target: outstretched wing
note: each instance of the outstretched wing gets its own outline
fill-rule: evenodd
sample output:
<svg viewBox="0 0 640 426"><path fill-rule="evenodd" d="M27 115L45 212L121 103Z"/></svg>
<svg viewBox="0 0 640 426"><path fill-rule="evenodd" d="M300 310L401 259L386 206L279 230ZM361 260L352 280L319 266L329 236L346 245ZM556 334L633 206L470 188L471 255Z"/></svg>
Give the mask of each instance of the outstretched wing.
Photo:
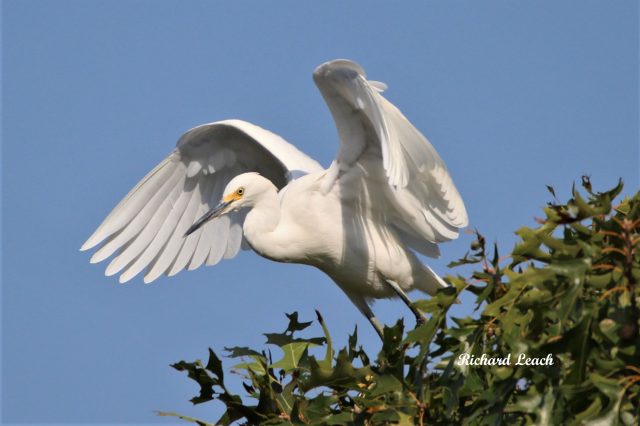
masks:
<svg viewBox="0 0 640 426"><path fill-rule="evenodd" d="M236 175L250 171L257 172L269 179L280 189L293 178L322 169L320 165L280 137L255 125L239 120L228 120L198 126L188 131L180 138L174 151L140 181L113 210L80 249L86 250L104 243L91 259L92 263L100 262L118 252L106 269L106 276L121 273L119 282L126 282L145 269L144 282L151 282L163 274L173 275L186 268L192 270L204 264L214 265L224 258L234 257L241 248L243 213L237 212L215 219L185 238L184 233L199 217L218 203L227 184Z"/></svg>
<svg viewBox="0 0 640 426"><path fill-rule="evenodd" d="M467 213L463 201L452 180L443 161L430 143L405 117L398 109L380 94L387 87L381 83L368 81L362 68L356 63L346 60L336 60L321 65L314 73L314 79L330 109L336 123L340 141L340 150L327 175L334 178L327 185L333 185L344 176L343 181L348 181L347 173L356 167L366 171L364 180L368 180L368 185L389 185L386 191L373 191L384 196L384 200L377 200L372 204L390 207L394 225L407 245L426 254L434 254L435 243L453 239L458 236L458 230L468 224ZM421 243L421 239L431 243Z"/></svg>

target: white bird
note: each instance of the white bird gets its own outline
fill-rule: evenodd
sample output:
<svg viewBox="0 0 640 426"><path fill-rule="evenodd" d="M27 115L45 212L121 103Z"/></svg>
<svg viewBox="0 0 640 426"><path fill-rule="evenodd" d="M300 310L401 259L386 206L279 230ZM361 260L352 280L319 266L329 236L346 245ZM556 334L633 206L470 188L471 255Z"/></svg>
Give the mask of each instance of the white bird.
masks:
<svg viewBox="0 0 640 426"><path fill-rule="evenodd" d="M424 318L412 305L405 292L417 289L432 295L447 284L431 269L418 259L416 252L433 258L439 255L438 243L457 238L459 230L468 224L466 209L443 161L429 142L382 93L387 85L366 79L364 69L350 60L335 60L319 66L312 75L335 120L340 142L337 158L326 169L275 134L245 121L229 120L200 125L182 135L175 150L139 182L113 210L81 248L86 250L104 243L91 259L92 263L99 262L118 252L106 269L107 276L119 273L122 284L145 270L144 282L149 283L163 274L171 276L186 268L190 270L234 257L241 247L250 248L265 258L280 262L308 264L317 267L332 278L381 335L382 330L369 305L372 299L400 296L421 322Z"/></svg>

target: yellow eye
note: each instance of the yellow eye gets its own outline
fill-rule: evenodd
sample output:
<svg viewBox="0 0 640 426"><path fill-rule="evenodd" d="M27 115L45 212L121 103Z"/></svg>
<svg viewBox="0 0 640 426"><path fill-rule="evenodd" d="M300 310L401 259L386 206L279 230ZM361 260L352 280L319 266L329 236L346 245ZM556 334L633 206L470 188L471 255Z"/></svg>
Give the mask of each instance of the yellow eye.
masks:
<svg viewBox="0 0 640 426"><path fill-rule="evenodd" d="M244 193L244 188L239 188L238 190L237 188L236 194L240 196L242 196Z"/></svg>

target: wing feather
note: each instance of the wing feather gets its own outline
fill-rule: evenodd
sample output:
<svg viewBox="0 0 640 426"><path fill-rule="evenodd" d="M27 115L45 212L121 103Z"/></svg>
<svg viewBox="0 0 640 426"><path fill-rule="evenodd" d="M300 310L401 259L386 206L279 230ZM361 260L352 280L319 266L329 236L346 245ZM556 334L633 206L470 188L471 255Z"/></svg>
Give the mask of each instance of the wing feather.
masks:
<svg viewBox="0 0 640 426"><path fill-rule="evenodd" d="M102 241L108 236L119 230L123 227L148 203L150 199L165 182L168 176L174 171L175 165L175 160L172 154L157 166L135 186L113 210L88 240L82 245L81 250L86 250L94 247Z"/></svg>
<svg viewBox="0 0 640 426"><path fill-rule="evenodd" d="M179 203L174 206L171 215L171 220L165 231L167 233L166 242L160 247L158 247L158 254L150 265L149 269L144 278L145 283L150 283L166 272L173 262L184 241L183 234L179 233L181 220L185 216L185 212L189 210L189 206L193 204L194 200L197 196L197 180L193 179L187 181L189 185L186 186Z"/></svg>
<svg viewBox="0 0 640 426"><path fill-rule="evenodd" d="M214 219L213 224L208 226L207 230L212 239L216 234L222 241L227 241L229 232L230 223L230 219L228 215ZM220 262L226 250L226 245L216 244L211 246L206 261L206 265L211 266Z"/></svg>
<svg viewBox="0 0 640 426"><path fill-rule="evenodd" d="M170 195L162 199L166 191L161 191L156 194L156 197L160 197L161 202L161 206L151 213L151 218L147 221L143 229L126 249L122 250L120 254L114 258L107 268L105 274L109 276L113 275L119 272L133 260L137 258L150 244L158 233L160 229L171 210L172 200L176 198L179 194L183 180L183 176L176 172L173 179L167 181L167 187L172 187Z"/></svg>
<svg viewBox="0 0 640 426"><path fill-rule="evenodd" d="M104 229L117 229L122 231L112 240L95 253L91 260L92 264L103 260L110 256L125 243L136 237L147 224L162 202L164 198L170 190L172 185L179 176L180 171L176 166L166 167L171 172L162 183L162 185L155 185L155 180L151 181L154 185L149 188L141 188L138 192L142 196L131 198L133 205L129 207L126 203L123 207L122 212L128 216L127 224L120 225L121 221L119 215L111 215L106 219L111 221ZM141 199L147 200L144 205L138 205ZM117 227L112 224L117 223Z"/></svg>
<svg viewBox="0 0 640 426"><path fill-rule="evenodd" d="M327 103L336 123L340 142L340 150L333 166L339 171L326 174L335 181L325 183L323 187L329 187L339 180L343 186L350 183L340 178L355 166L367 170L369 177L364 177L365 184L380 186L377 170L382 168L389 191L373 191L384 197L375 204L391 207L394 211L389 213L397 222L396 227L407 245L422 253L438 254L431 244L420 243L421 239L436 243L457 238L460 228L467 226L468 218L464 204L444 163L432 145L406 118L397 108L382 96L380 83L367 81L363 68L353 62L345 60L337 60L321 65L314 73L314 79Z"/></svg>
<svg viewBox="0 0 640 426"><path fill-rule="evenodd" d="M137 184L112 211L80 249L85 250L101 245L91 258L92 263L104 260L117 253L106 269L107 276L120 273L119 282L126 282L145 270L144 282L152 282L163 274L173 275L184 269L195 269L203 264L212 265L236 255L242 246L243 239L242 226L245 215L239 212L215 219L185 238L185 232L199 216L218 203L227 184L234 176L247 172L259 172L281 188L295 176L322 170L318 164L277 135L252 124L237 119L198 126L188 131L179 139L176 149Z"/></svg>
<svg viewBox="0 0 640 426"><path fill-rule="evenodd" d="M146 248L144 252L129 269L129 274L136 275L149 265L154 265L157 261L157 259L171 236L179 219L180 215L183 211L192 194L192 192L185 190L184 185L176 201L171 201L171 208L166 216L165 220L160 229L155 235L152 242Z"/></svg>
<svg viewBox="0 0 640 426"><path fill-rule="evenodd" d="M243 233L242 229L242 225L238 222L232 222L229 228L229 236L227 242L227 246L223 256L224 259L229 259L234 257L239 251L241 247L242 237Z"/></svg>
<svg viewBox="0 0 640 426"><path fill-rule="evenodd" d="M214 181L210 179L202 179L198 182L200 187L196 194L195 201L192 206L185 215L183 223L186 229L181 233L184 235L185 230L192 224L210 208L208 199L211 197L211 191ZM168 273L169 276L173 276L185 268L192 257L205 227L202 227L197 230L186 237L174 263Z"/></svg>
<svg viewBox="0 0 640 426"><path fill-rule="evenodd" d="M200 235L193 256L187 267L188 270L193 270L201 266L205 262L210 250L211 243L215 238L216 233L211 234L211 231L216 229L212 226L208 228L205 226ZM223 179L216 179L213 183L209 196L206 200L206 206L215 206L218 200L221 198L224 187L222 187Z"/></svg>

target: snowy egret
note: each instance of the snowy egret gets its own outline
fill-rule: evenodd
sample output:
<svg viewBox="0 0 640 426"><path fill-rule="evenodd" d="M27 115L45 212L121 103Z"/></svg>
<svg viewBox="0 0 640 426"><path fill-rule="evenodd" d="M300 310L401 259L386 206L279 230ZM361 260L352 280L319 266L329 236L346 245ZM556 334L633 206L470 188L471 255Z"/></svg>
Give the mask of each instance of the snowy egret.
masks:
<svg viewBox="0 0 640 426"><path fill-rule="evenodd" d="M381 335L382 328L369 306L372 299L398 296L409 306L419 322L423 319L406 295L406 291L417 289L433 295L439 287L447 285L434 271L419 260L416 253L432 257L439 256L438 243L456 238L460 229L468 224L465 207L444 163L428 140L381 93L387 88L383 83L367 80L363 68L350 60L335 60L319 66L314 72L313 77L335 120L340 143L337 158L325 169L280 137L255 125L239 120L227 120L197 126L181 136L174 151L139 182L114 209L80 249L86 250L104 243L91 258L92 263L99 262L118 252L106 269L106 276L121 273L119 280L124 283L145 269L144 283L152 282L163 274L171 276L186 268L190 270L234 257L240 248L249 248L270 260L314 265L332 278Z"/></svg>

